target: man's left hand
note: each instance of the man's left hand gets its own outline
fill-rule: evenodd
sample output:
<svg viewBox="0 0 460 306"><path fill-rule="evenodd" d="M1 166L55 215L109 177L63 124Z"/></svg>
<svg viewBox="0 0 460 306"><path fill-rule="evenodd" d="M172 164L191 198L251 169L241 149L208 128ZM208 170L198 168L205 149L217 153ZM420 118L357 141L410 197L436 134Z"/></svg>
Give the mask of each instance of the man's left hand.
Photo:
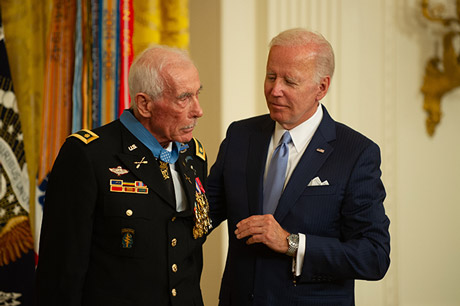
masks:
<svg viewBox="0 0 460 306"><path fill-rule="evenodd" d="M286 253L288 249L288 243L286 238L289 236L289 233L281 227L271 214L264 215L255 215L242 220L236 225L237 228L235 232L237 239L249 238L246 242L247 244L262 243L266 245L273 250L280 253Z"/></svg>

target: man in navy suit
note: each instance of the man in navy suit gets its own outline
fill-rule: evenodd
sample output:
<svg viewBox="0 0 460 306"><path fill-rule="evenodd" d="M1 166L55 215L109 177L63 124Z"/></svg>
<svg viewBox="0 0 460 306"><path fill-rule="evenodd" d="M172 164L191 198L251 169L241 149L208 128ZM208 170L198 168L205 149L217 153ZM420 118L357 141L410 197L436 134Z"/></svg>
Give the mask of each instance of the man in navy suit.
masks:
<svg viewBox="0 0 460 306"><path fill-rule="evenodd" d="M208 195L210 202L213 227L228 219L229 245L227 259L220 292L220 305L283 305L354 305L354 279L378 280L384 277L390 262L389 220L383 206L385 191L381 179L379 146L363 135L332 119L320 101L328 92L334 69L334 57L332 47L321 35L302 29L291 29L281 33L271 41L264 88L269 114L235 122L230 125L208 179ZM271 183L277 175L273 174L271 168L282 164L281 196L276 194L277 187ZM282 138L284 144L278 145Z"/></svg>

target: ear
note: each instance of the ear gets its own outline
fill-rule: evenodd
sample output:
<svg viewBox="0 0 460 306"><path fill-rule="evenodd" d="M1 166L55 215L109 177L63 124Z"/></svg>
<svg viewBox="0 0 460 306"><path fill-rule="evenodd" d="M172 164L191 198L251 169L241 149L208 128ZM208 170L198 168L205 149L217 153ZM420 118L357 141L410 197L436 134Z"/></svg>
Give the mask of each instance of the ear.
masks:
<svg viewBox="0 0 460 306"><path fill-rule="evenodd" d="M151 117L151 108L153 107L152 103L153 103L149 96L144 93L137 93L135 97L135 101L139 115L142 117L147 118Z"/></svg>
<svg viewBox="0 0 460 306"><path fill-rule="evenodd" d="M319 90L316 99L316 101L320 101L323 97L324 98L328 91L328 89L330 85L330 76L325 76L327 77L322 78L319 84Z"/></svg>

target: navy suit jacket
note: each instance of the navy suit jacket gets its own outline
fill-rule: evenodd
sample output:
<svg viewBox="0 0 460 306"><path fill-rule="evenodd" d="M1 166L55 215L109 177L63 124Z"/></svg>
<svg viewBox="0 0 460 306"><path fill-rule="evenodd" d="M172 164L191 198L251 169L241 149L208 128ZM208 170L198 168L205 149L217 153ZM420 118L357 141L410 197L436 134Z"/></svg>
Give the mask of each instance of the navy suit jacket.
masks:
<svg viewBox="0 0 460 306"><path fill-rule="evenodd" d="M302 272L294 284L292 269L292 258L273 251L262 244L247 245L244 240L237 240L234 231L238 222L252 215L262 214L263 192L263 179L269 143L276 124L267 114L233 123L229 126L226 137L221 145L216 163L212 167L208 181L208 194L214 227L228 219L229 245L226 264L220 291L220 305L284 305L354 305L354 279L379 280L384 276L390 264L389 255L390 251L389 220L386 215L383 204L385 192L381 179L379 147L369 139L348 127L332 120L323 105L323 118L309 145L301 158L283 192L273 217L290 233L306 233L306 249ZM330 183L326 186L307 186L310 181L317 176L322 180Z"/></svg>

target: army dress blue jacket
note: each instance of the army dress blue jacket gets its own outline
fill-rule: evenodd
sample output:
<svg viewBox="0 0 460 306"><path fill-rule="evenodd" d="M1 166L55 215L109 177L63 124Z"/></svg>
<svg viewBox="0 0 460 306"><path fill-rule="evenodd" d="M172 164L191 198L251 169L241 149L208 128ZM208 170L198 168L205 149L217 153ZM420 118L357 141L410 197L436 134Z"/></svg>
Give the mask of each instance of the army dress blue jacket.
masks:
<svg viewBox="0 0 460 306"><path fill-rule="evenodd" d="M175 166L180 175L181 182L189 206L184 212L177 212L174 195L166 188L172 177L165 178L152 152L129 132L119 120L115 121L92 131L81 131L68 138L62 147L51 172L46 194L40 244L36 291L39 306L143 306L162 305L199 306L203 305L200 287L200 279L202 268L202 246L205 236L195 239L191 231L195 225L194 208L198 183L205 187L207 171L207 160L201 144L195 139L184 145Z"/></svg>

